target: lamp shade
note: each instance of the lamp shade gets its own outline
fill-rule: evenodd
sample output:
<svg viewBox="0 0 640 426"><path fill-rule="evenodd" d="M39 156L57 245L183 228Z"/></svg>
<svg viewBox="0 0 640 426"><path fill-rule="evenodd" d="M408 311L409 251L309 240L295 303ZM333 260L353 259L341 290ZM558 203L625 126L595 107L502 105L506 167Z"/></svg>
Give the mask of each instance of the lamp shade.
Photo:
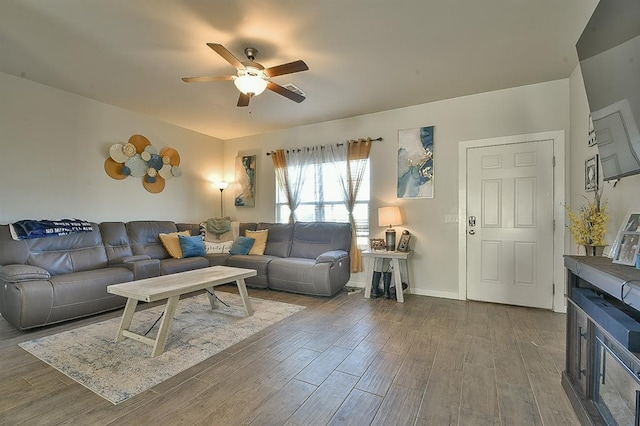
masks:
<svg viewBox="0 0 640 426"><path fill-rule="evenodd" d="M389 206L387 207L380 207L378 210L379 226L386 226L391 227L395 225L399 225L403 224L401 212L399 206Z"/></svg>
<svg viewBox="0 0 640 426"><path fill-rule="evenodd" d="M215 182L215 185L218 189L223 190L227 188L229 184L228 182L220 181L219 182Z"/></svg>
<svg viewBox="0 0 640 426"><path fill-rule="evenodd" d="M234 83L238 89L243 93L248 95L250 94L254 96L261 94L265 90L267 86L267 81L260 77L248 74L246 74L241 76L234 79Z"/></svg>

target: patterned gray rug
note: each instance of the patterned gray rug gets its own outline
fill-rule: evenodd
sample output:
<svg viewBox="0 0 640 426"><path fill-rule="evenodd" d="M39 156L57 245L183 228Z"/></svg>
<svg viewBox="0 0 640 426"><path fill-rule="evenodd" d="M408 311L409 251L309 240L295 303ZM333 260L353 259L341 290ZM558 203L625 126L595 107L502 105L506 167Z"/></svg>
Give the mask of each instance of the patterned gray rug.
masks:
<svg viewBox="0 0 640 426"><path fill-rule="evenodd" d="M231 306L226 307L219 303L217 309L211 310L208 299L204 294L181 300L173 322L170 335L163 354L154 358L150 357L152 347L129 338L116 344L114 340L120 321L120 317L87 326L18 344L24 349L94 392L116 405L160 383L264 329L303 309L302 306L254 298L250 298L255 314L251 317L246 317L240 297L236 294L217 292L218 296ZM133 332L144 333L152 326L163 310L163 305L135 313L131 328ZM148 336L155 339L157 324Z"/></svg>

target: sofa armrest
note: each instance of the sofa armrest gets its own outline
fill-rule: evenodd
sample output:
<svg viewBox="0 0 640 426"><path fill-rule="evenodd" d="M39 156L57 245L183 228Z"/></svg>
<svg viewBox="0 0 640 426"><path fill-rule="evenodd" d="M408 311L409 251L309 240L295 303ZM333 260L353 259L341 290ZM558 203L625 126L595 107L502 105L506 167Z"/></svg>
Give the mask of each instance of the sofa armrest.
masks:
<svg viewBox="0 0 640 426"><path fill-rule="evenodd" d="M134 280L138 280L147 278L156 277L160 275L160 259L151 259L146 255L141 255L139 256L131 256L131 258L139 257L143 257L142 259L133 261L124 262L122 265L126 267L131 270L134 274Z"/></svg>
<svg viewBox="0 0 640 426"><path fill-rule="evenodd" d="M330 251L320 254L316 259L316 263L333 263L348 256L348 252L341 250L334 250Z"/></svg>
<svg viewBox="0 0 640 426"><path fill-rule="evenodd" d="M49 280L51 276L49 272L42 268L29 265L14 264L8 265L0 266L0 280L7 282L21 282L39 280Z"/></svg>
<svg viewBox="0 0 640 426"><path fill-rule="evenodd" d="M110 262L111 267L112 266L121 265L124 263L129 263L141 261L145 260L149 260L152 258L148 255L133 255L131 256L127 256L119 258Z"/></svg>

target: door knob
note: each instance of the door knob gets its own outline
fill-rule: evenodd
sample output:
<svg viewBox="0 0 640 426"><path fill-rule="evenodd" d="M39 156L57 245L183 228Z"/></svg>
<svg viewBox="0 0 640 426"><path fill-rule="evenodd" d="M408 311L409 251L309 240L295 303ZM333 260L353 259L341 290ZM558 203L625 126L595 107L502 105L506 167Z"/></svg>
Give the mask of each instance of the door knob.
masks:
<svg viewBox="0 0 640 426"><path fill-rule="evenodd" d="M470 230L468 231L470 235L475 235L475 230L471 229L473 230Z"/></svg>

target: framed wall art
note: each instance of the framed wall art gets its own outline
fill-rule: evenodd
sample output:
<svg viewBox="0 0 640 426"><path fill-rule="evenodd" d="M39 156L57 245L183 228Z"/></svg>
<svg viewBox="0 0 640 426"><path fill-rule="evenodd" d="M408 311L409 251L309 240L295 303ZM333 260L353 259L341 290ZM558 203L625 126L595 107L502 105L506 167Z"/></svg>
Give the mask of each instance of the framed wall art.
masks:
<svg viewBox="0 0 640 426"><path fill-rule="evenodd" d="M639 251L640 233L640 209L632 209L628 211L615 239L610 255L613 259L613 263L628 265L635 265L635 258Z"/></svg>
<svg viewBox="0 0 640 426"><path fill-rule="evenodd" d="M598 156L597 154L592 157L588 158L585 162L585 191L596 191L598 188L599 177L598 172Z"/></svg>
<svg viewBox="0 0 640 426"><path fill-rule="evenodd" d="M234 197L234 205L237 207L255 207L256 183L256 167L257 155L248 155L246 156L240 156L236 157L235 165L236 187Z"/></svg>
<svg viewBox="0 0 640 426"><path fill-rule="evenodd" d="M398 136L397 179L397 198L434 198L434 126L429 126L411 129L400 130Z"/></svg>

